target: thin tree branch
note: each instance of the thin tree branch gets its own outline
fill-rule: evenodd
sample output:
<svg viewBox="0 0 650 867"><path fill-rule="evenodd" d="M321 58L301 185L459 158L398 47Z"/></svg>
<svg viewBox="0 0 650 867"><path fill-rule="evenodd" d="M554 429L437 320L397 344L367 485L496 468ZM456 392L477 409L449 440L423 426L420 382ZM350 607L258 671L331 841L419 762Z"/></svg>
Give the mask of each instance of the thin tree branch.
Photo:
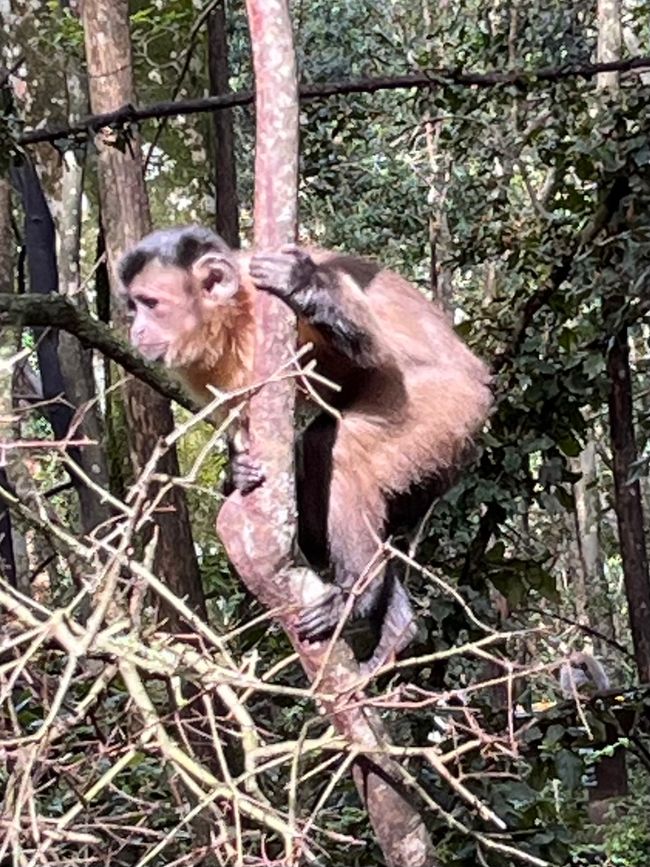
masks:
<svg viewBox="0 0 650 867"><path fill-rule="evenodd" d="M511 70L482 73L450 69L433 70L426 73L413 73L391 77L366 77L315 84L303 84L299 89L300 101L321 100L332 96L412 88L429 89L459 86L486 88L505 86L515 86L525 92L539 83L554 83L574 78L590 79L603 72L611 71L628 72L650 68L650 56L640 56L615 62L540 68L527 71ZM28 130L18 140L19 145L27 145L42 142L53 142L98 131L103 127L132 123L149 119L209 112L252 104L255 98L254 90L247 90L197 99L164 101L141 107L125 105L114 111L89 116L74 125Z"/></svg>

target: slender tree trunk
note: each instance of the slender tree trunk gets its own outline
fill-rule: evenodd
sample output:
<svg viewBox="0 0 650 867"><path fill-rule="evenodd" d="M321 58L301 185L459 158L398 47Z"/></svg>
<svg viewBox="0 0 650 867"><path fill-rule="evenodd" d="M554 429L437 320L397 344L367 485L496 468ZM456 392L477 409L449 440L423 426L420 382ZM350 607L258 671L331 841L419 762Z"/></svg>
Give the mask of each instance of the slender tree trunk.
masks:
<svg viewBox="0 0 650 867"><path fill-rule="evenodd" d="M31 578L32 569L52 560L52 550L47 541L38 534L26 530L4 507L0 497L0 566L6 579L26 595L32 595ZM0 439L10 442L21 439L21 422L15 411L16 368L10 362L20 348L21 337L19 329L5 328L0 333L0 421ZM15 292L14 275L15 247L11 225L11 189L8 180L1 179L0 187L0 291L10 293ZM7 490L20 492L21 497L31 494L34 484L26 467L24 458L19 451L10 449L5 456L5 463L0 469L0 485ZM42 397L38 380L38 398ZM48 577L55 577L53 568Z"/></svg>
<svg viewBox="0 0 650 867"><path fill-rule="evenodd" d="M322 592L322 584L314 572L292 568L292 542L297 528L293 468L293 388L290 382L269 383L250 401L251 451L265 469L266 483L244 499L235 493L221 509L218 527L231 559L248 587L268 607L306 604L312 592ZM297 215L298 100L292 35L286 0L247 0L255 69L257 131L255 177L255 242L259 247L274 247L295 239ZM435 867L434 849L421 816L400 783L399 769L385 755L356 761L352 773L388 867ZM309 678L319 678L323 707L335 727L353 743L376 751L386 740L380 718L361 706L352 685L358 677L358 668L347 645L339 640L328 658L327 643L301 644L294 631L292 617L283 614L281 620L298 651ZM277 300L261 292L256 297L257 329L254 378L261 382L272 376L290 357L295 337L294 318ZM346 707L342 695L356 695L352 706Z"/></svg>
<svg viewBox="0 0 650 867"><path fill-rule="evenodd" d="M13 258L13 248L10 216L11 212L11 187L6 179L0 177L0 292L9 293L13 290L12 270ZM0 333L0 440L9 439L11 423L5 423L3 419L10 420L12 415L11 384L11 371L7 365L11 356L14 341L9 338L12 329L3 329ZM17 571L15 558L12 521L8 508L0 496L0 575L13 586L17 586ZM9 482L5 467L0 464L0 488L9 489Z"/></svg>
<svg viewBox="0 0 650 867"><path fill-rule="evenodd" d="M104 490L109 488L109 476L105 444L106 433L96 395L92 350L84 349L76 338L63 331L59 338L59 357L67 393L74 406L84 410L78 431L91 442L80 451L79 462L85 474ZM61 208L58 222L59 246L58 262L60 291L84 309L88 308L85 295L81 287L79 265L81 238L81 216L86 148L66 151L63 158L64 166L61 185ZM83 533L88 533L110 518L110 508L97 491L85 485L79 489L80 505L80 522ZM78 60L74 57L68 61L66 77L70 123L89 113L85 81L78 69Z"/></svg>
<svg viewBox="0 0 650 867"><path fill-rule="evenodd" d="M23 234L29 278L29 291L35 294L46 295L58 292L59 286L56 253L56 237L54 223L35 166L26 158L22 165L11 169L12 180L21 197L24 215ZM59 334L56 328L35 328L36 350L44 400L48 402L45 413L51 425L55 439L62 441L68 436L73 416L73 409L67 395L58 354ZM71 446L66 450L76 464L80 465L80 452L78 447ZM77 475L72 472L72 479L79 493L85 485Z"/></svg>
<svg viewBox="0 0 650 867"><path fill-rule="evenodd" d="M151 222L144 180L140 139L134 134L123 150L113 146L113 134L100 132L96 138L98 153L101 207L109 273L112 285L116 285L116 265L121 253L150 230ZM90 88L91 109L94 113L111 111L127 103L135 104L127 0L85 0L82 10ZM205 616L205 603L193 543L186 500L182 490L174 486L155 515L160 532L153 567L177 595L188 597L189 604ZM145 464L155 444L173 430L173 419L169 402L135 379L130 379L124 389L124 395L132 461L137 473ZM158 472L172 477L179 475L178 459L174 449L170 449L159 463Z"/></svg>
<svg viewBox="0 0 650 867"><path fill-rule="evenodd" d="M644 683L650 683L650 581L644 531L644 522L639 481L629 482L637 455L633 422L632 385L629 363L629 351L627 329L622 329L613 340L607 360L607 368L610 382L609 401L609 415L615 491L615 503L627 600L636 662L640 681ZM609 314L622 306L623 298L609 300L606 306Z"/></svg>
<svg viewBox="0 0 650 867"><path fill-rule="evenodd" d="M608 403L615 492L615 502L625 586L635 655L640 681L650 684L650 581L645 540L643 511L639 481L629 482L637 456L635 439L628 337L627 329L623 328L616 335L609 350L607 365L610 385ZM598 60L613 61L620 57L622 41L620 0L598 0ZM619 73L601 73L598 78L598 87L616 95L619 85ZM602 305L605 318L614 318L626 299L621 295L607 298Z"/></svg>
<svg viewBox="0 0 650 867"><path fill-rule="evenodd" d="M601 553L600 536L600 504L597 486L598 479L596 458L597 454L594 439L590 439L575 462L575 469L580 472L581 478L574 486L575 508L575 521L578 561L573 582L575 590L575 605L578 622L597 628L613 638L617 635L605 577Z"/></svg>
<svg viewBox="0 0 650 867"><path fill-rule="evenodd" d="M215 185L216 217L216 230L233 249L239 247L239 206L237 188L236 160L234 146L233 110L228 109L212 113L214 137L213 158ZM220 2L208 18L208 70L211 95L220 95L229 92L229 71L226 2Z"/></svg>

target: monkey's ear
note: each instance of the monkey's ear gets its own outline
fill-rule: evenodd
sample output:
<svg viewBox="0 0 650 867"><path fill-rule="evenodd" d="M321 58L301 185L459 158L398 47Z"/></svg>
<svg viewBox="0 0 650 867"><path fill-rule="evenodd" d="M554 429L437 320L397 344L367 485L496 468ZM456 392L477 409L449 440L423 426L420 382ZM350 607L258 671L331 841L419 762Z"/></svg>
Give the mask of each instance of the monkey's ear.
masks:
<svg viewBox="0 0 650 867"><path fill-rule="evenodd" d="M200 257L191 267L191 274L195 284L204 297L204 299L219 303L232 298L240 288L240 281L237 267L231 258L217 252L212 251Z"/></svg>

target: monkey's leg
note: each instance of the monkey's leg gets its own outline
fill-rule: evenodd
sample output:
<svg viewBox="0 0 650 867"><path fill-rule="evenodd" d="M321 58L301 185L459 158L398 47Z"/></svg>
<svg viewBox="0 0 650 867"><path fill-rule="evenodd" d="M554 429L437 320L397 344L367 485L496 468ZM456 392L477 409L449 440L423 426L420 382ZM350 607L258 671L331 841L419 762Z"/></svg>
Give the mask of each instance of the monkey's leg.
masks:
<svg viewBox="0 0 650 867"><path fill-rule="evenodd" d="M296 445L296 481L298 516L298 539L299 547L311 566L317 570L327 569L329 563L329 551L327 533L328 510L332 470L332 451L336 435L337 420L327 413L322 413L309 424Z"/></svg>
<svg viewBox="0 0 650 867"><path fill-rule="evenodd" d="M349 305L344 305L340 276L335 270L324 265L317 265L306 251L291 245L278 253L258 254L252 257L249 267L250 274L257 288L269 292L282 300L299 316L323 333L332 347L361 367L372 367L375 363L373 344L368 328L364 326L361 308L355 311L358 317L352 318L348 309Z"/></svg>
<svg viewBox="0 0 650 867"><path fill-rule="evenodd" d="M367 617L379 631L380 637L372 658L365 666L374 669L403 649L414 635L415 627L412 609L407 595L396 574L395 566L381 567L376 574L372 574L383 532L385 513L385 499L374 483L368 467L361 460L348 463L346 459L349 438L344 430L337 439L329 489L327 528L330 558L335 574L335 584L318 603L305 609L298 623L299 634L308 640L318 640L331 634L344 614L350 591L355 593L352 617ZM309 479L310 467L304 466Z"/></svg>

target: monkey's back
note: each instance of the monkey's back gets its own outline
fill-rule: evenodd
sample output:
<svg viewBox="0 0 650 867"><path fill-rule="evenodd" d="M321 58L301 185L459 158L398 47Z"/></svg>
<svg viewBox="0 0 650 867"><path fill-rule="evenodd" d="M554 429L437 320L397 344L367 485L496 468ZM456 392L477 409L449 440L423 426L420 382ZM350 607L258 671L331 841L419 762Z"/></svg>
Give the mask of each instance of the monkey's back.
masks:
<svg viewBox="0 0 650 867"><path fill-rule="evenodd" d="M487 417L492 402L489 369L458 337L441 311L413 285L397 274L365 261L325 251L314 251L314 259L337 268L344 286L346 303L353 305L358 320L360 311L380 349L377 369L370 374L358 395L344 410L333 460L344 459L355 474L371 473L385 491L396 492L405 491L415 482L439 475L461 463L469 443Z"/></svg>

